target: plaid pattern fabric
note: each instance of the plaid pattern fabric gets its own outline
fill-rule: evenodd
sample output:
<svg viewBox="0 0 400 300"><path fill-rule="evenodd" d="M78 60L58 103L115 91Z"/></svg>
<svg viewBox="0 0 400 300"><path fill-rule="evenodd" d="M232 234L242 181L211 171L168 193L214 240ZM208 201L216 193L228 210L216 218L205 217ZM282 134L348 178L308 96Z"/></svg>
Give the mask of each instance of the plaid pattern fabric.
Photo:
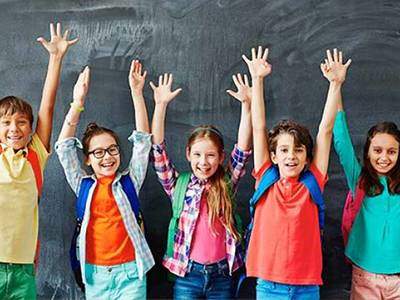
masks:
<svg viewBox="0 0 400 300"><path fill-rule="evenodd" d="M119 209L126 229L135 249L136 261L140 279L144 278L145 274L155 263L151 252L143 234L137 222L128 200L119 181L122 175L129 174L137 192L139 192L145 177L148 163L148 156L151 146L151 136L145 133L134 131L129 139L133 144L132 157L128 169L123 172L118 173L112 185L112 191ZM82 178L88 176L81 167L77 154L77 148L82 148L80 141L75 138L69 138L62 141L58 141L55 146L56 152L63 167L66 178L73 191L78 195ZM85 281L85 260L86 256L85 251L86 243L85 239L87 227L90 216L90 206L94 189L96 184L91 187L86 205L85 213L82 224L81 233L79 239L79 253L83 279ZM97 182L93 174L91 177Z"/></svg>
<svg viewBox="0 0 400 300"><path fill-rule="evenodd" d="M188 265L190 252L190 247L196 222L199 215L201 196L206 186L206 182L200 180L192 174L186 191L183 209L179 221L178 229L175 238L174 250L173 257L164 256L163 264L168 270L176 275L183 277L186 273ZM169 159L166 152L165 142L152 145L152 156L153 164L159 180L171 201L176 181L179 174ZM245 165L252 151L242 151L235 145L230 157L228 165L228 171L235 191L239 180L245 173ZM226 230L226 256L231 274L244 263L241 251L238 251L239 242L234 239L231 233Z"/></svg>

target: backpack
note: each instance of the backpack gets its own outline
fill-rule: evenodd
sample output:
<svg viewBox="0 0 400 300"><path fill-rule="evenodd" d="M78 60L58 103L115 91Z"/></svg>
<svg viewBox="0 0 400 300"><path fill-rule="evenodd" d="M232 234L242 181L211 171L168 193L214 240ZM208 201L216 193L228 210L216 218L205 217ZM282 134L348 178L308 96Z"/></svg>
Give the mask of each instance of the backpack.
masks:
<svg viewBox="0 0 400 300"><path fill-rule="evenodd" d="M70 252L69 250L70 258L70 262L73 273L77 284L83 293L85 290L84 283L82 277L82 272L79 259L78 244L78 237L80 233L81 228L84 215L89 192L92 186L95 182L93 178L89 177L86 177L82 179L76 202L75 208L76 212L76 224L73 236L71 241ZM143 232L144 232L144 224L141 211L140 210L140 205L138 197L133 183L131 179L129 174L121 175L120 181L122 188L128 199L133 212L134 212L137 221Z"/></svg>
<svg viewBox="0 0 400 300"><path fill-rule="evenodd" d="M38 205L40 201L41 192L42 194L43 180L42 171L40 166L40 162L37 154L34 149L28 146L28 151L26 157L30 164L32 168L35 178L36 185L38 193ZM38 267L39 260L40 246L40 242L38 238L37 243L35 255L34 260L35 269L36 268ZM3 149L1 145L0 144L0 155L3 151Z"/></svg>
<svg viewBox="0 0 400 300"><path fill-rule="evenodd" d="M263 175L260 182L249 203L250 207L250 222L247 228L245 236L246 247L246 251L249 244L250 238L254 223L254 218L255 208L262 195L274 184L280 179L279 169L276 165L272 165ZM319 225L321 232L324 228L324 222L325 206L321 190L316 179L310 170L306 170L299 176L299 181L303 183L309 191L314 202L317 206L318 209Z"/></svg>
<svg viewBox="0 0 400 300"><path fill-rule="evenodd" d="M178 229L179 219L183 208L185 196L190 179L192 173L188 172L182 172L178 177L175 185L175 189L173 194L172 209L172 216L169 223L168 232L167 245L166 256L173 257L174 238ZM236 227L240 235L242 231L242 222L240 216L235 212L234 218ZM230 198L233 199L233 193L232 186L229 179L224 178L228 185L228 189Z"/></svg>
<svg viewBox="0 0 400 300"><path fill-rule="evenodd" d="M355 192L354 197L351 189L348 193L346 198L344 207L342 217L341 229L345 247L347 244L348 240L351 229L355 219L361 209L362 203L365 197L365 191L361 188L359 183L357 183Z"/></svg>
<svg viewBox="0 0 400 300"><path fill-rule="evenodd" d="M174 243L175 236L178 229L179 221L180 216L183 209L184 202L185 196L190 179L192 173L188 172L182 172L178 177L175 185L175 189L173 194L172 209L172 217L171 217L168 230L166 257L173 257ZM242 221L238 213L234 213L234 219L236 228L242 237L243 230ZM228 185L228 192L231 199L233 199L234 195L232 185L228 177L225 175L225 180ZM168 280L173 281L177 278L173 273L168 273Z"/></svg>

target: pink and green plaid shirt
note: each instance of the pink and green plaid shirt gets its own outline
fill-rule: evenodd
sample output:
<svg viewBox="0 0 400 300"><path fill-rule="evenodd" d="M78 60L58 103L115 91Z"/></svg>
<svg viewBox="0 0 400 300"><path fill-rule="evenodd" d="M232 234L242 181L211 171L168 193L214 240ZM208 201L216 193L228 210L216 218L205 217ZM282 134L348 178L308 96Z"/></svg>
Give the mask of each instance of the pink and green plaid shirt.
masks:
<svg viewBox="0 0 400 300"><path fill-rule="evenodd" d="M196 176L192 174L186 191L183 209L179 221L178 229L175 238L173 257L164 256L163 264L170 272L182 277L186 274L189 261L190 250L193 234L198 216L199 217L201 197L207 183L199 180ZM169 159L166 152L165 142L158 144L153 144L152 148L153 158L153 164L159 180L171 201L177 179L179 174ZM252 151L245 151L241 150L235 145L230 157L228 165L228 171L235 191L239 180L245 173L245 165ZM226 229L226 256L231 274L243 264L242 252L238 250L240 241L235 240L232 234Z"/></svg>

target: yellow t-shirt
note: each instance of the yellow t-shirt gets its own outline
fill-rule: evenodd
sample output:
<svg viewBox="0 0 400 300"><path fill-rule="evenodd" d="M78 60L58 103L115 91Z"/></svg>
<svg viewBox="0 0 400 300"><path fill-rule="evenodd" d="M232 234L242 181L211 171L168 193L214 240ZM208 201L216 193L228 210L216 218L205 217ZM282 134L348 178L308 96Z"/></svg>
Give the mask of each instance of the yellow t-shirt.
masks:
<svg viewBox="0 0 400 300"><path fill-rule="evenodd" d="M36 248L38 233L38 194L34 172L29 162L26 157L26 150L19 150L16 154L11 147L3 147L3 151L0 155L0 262L17 263L33 263ZM38 134L34 134L28 146L32 148L37 154L42 174L49 154L37 135Z"/></svg>

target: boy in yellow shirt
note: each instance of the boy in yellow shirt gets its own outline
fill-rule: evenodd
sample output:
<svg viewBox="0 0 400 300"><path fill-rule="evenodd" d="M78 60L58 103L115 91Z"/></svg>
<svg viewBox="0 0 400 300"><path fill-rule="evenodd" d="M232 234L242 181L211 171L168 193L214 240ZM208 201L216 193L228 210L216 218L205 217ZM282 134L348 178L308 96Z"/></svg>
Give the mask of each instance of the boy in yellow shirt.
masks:
<svg viewBox="0 0 400 300"><path fill-rule="evenodd" d="M70 46L76 43L78 39L68 40L68 30L61 34L61 26L58 22L57 25L50 24L51 40L47 41L41 37L37 39L49 53L49 63L38 114L36 130L33 131L33 117L32 108L29 103L14 96L8 96L0 100L0 240L0 276L6 280L0 280L0 299L36 299L36 290L33 264L37 245L38 229L38 199L40 192L44 167L50 151L50 144L54 107L63 58Z"/></svg>

